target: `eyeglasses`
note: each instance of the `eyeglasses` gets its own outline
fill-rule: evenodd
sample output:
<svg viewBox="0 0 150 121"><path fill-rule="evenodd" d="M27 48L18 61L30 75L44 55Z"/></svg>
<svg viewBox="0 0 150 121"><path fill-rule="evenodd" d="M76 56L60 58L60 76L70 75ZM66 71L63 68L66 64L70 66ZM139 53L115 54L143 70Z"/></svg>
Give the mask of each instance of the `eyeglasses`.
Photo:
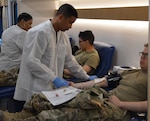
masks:
<svg viewBox="0 0 150 121"><path fill-rule="evenodd" d="M145 57L143 58L147 58L148 57L148 53L140 52L139 51L139 55Z"/></svg>

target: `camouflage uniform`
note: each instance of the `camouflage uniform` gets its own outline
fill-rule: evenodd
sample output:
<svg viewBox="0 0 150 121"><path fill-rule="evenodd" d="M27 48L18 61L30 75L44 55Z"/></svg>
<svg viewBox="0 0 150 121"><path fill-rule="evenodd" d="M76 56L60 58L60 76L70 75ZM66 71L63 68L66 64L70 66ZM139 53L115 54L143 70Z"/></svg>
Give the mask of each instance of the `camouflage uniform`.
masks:
<svg viewBox="0 0 150 121"><path fill-rule="evenodd" d="M9 117L9 120L10 121L10 119L15 118L11 121L128 121L130 117L127 111L119 108L112 104L113 103L108 102L108 93L102 89L98 87L94 87L81 92L75 97L75 98L68 102L58 106L52 106L52 105L43 94L37 94L33 95L32 99L25 104L24 107L23 113L17 113L21 115L11 114L12 116L11 118L10 113L6 114L4 112L5 116L5 117ZM8 119L6 120L3 121L8 121ZM30 117L28 118L25 117ZM23 119L24 116L24 120Z"/></svg>
<svg viewBox="0 0 150 121"><path fill-rule="evenodd" d="M114 89L108 92L100 88L95 86L95 87L85 90L81 92L73 99L72 100L58 106L54 106L49 102L45 96L41 94L37 94L33 95L32 99L25 104L24 107L23 111L18 113L13 113L3 112L4 121L11 121L11 119L13 119L12 121L129 121L131 112L129 112L126 110L121 109L110 102L108 100L108 96L111 95L116 95L120 100L125 101L140 101L147 100L147 82L148 78L147 73L146 73L141 70L131 70L133 71L129 71L125 72L120 81L119 85Z"/></svg>
<svg viewBox="0 0 150 121"><path fill-rule="evenodd" d="M3 87L8 86L15 86L16 84L17 79L19 71L19 67L15 67L17 68L12 68L12 69L5 71L7 70L0 71L0 86L1 90L0 88L0 94L5 97L6 97L5 95L8 95L4 93L7 91L3 91L5 90ZM7 96L7 98L1 98L0 101L0 109L3 110L9 110L9 108L7 106L8 101L12 100L12 99L11 95L10 97ZM8 92L13 94L13 90L11 93L10 90L7 90L8 91L6 92L10 91Z"/></svg>
<svg viewBox="0 0 150 121"><path fill-rule="evenodd" d="M17 79L19 71L19 67L15 67L17 68L12 68L14 69L0 71L0 87L5 86L15 86L16 84Z"/></svg>

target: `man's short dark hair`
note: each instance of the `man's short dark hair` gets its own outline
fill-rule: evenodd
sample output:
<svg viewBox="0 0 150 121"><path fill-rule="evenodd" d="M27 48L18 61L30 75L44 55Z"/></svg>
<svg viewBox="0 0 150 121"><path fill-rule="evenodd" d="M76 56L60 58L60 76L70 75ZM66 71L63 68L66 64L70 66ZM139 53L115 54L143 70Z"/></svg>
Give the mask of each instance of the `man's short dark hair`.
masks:
<svg viewBox="0 0 150 121"><path fill-rule="evenodd" d="M148 43L147 43L143 45L145 46L143 47L148 47Z"/></svg>
<svg viewBox="0 0 150 121"><path fill-rule="evenodd" d="M80 38L84 41L88 40L91 45L93 45L94 41L94 36L92 32L93 31L87 30L79 33L79 38Z"/></svg>
<svg viewBox="0 0 150 121"><path fill-rule="evenodd" d="M58 14L62 14L67 18L73 16L76 18L78 18L78 15L76 10L72 5L68 4L64 4L60 6L56 13L56 16L60 15Z"/></svg>
<svg viewBox="0 0 150 121"><path fill-rule="evenodd" d="M18 22L19 22L23 19L25 21L31 20L32 18L32 16L30 14L26 13L21 13L18 17Z"/></svg>

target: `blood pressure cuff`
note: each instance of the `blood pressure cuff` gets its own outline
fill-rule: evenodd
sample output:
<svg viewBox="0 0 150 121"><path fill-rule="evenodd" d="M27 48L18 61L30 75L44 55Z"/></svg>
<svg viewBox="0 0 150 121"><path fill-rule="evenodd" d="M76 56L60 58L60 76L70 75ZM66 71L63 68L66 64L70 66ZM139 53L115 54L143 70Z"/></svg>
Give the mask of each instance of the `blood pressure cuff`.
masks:
<svg viewBox="0 0 150 121"><path fill-rule="evenodd" d="M108 88L112 89L116 87L118 86L116 85L118 85L120 80L122 79L121 75L116 72L110 72L106 78L108 82Z"/></svg>

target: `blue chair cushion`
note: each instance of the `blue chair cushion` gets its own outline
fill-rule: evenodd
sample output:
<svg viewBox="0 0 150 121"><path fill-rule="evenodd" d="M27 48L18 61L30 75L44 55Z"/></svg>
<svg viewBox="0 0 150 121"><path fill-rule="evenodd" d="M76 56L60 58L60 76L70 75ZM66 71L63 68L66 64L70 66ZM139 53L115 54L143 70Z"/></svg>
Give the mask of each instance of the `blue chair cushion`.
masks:
<svg viewBox="0 0 150 121"><path fill-rule="evenodd" d="M15 89L15 86L7 86L5 87L0 87L0 99L6 98L13 97Z"/></svg>
<svg viewBox="0 0 150 121"><path fill-rule="evenodd" d="M97 75L99 77L104 77L102 76L107 75L109 70L110 70L113 58L113 56L115 51L115 47L112 45L102 42L94 42L94 45L99 54L101 61L100 59L100 63L99 65L95 71L93 75Z"/></svg>

